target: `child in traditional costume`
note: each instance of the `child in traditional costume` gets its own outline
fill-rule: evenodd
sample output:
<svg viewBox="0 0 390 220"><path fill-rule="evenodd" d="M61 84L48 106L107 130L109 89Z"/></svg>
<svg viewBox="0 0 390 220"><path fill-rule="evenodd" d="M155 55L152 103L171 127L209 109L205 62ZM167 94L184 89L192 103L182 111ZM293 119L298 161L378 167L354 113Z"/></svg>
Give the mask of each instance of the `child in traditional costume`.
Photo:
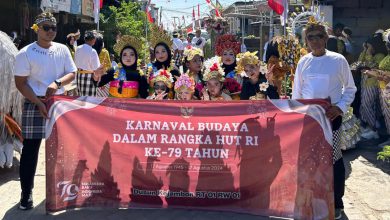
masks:
<svg viewBox="0 0 390 220"><path fill-rule="evenodd" d="M173 84L173 78L169 71L161 68L160 70L149 76L149 83L150 85L153 89L153 94L147 97L147 99L160 100L166 99L170 99L169 94Z"/></svg>
<svg viewBox="0 0 390 220"><path fill-rule="evenodd" d="M186 73L190 78L192 78L195 83L195 97L199 100L201 96L201 92L204 86L204 83L202 74L203 64L203 52L201 49L194 47L189 47L185 48L183 62L183 66L186 66L188 69Z"/></svg>
<svg viewBox="0 0 390 220"><path fill-rule="evenodd" d="M206 86L202 91L202 100L221 101L225 101L232 100L232 98L227 94L222 91L224 80L225 82L224 74L225 74L220 64L219 57L216 56L205 61L205 71L203 77L203 78L206 82Z"/></svg>
<svg viewBox="0 0 390 220"><path fill-rule="evenodd" d="M244 72L246 76L243 79L243 83L242 90L240 96L240 100L247 100L251 99L251 100L274 99L279 99L279 95L277 91L277 87L274 85L274 81L272 77L272 73L267 73L267 76L264 72L260 72L260 62L256 54L257 52L252 53L250 52L244 52L246 53L239 54L238 57L237 72L240 73Z"/></svg>
<svg viewBox="0 0 390 220"><path fill-rule="evenodd" d="M224 92L229 93L234 100L239 100L239 95L241 91L242 79L240 75L236 73L236 54L240 53L241 45L234 35L230 35L226 34L219 37L218 38L215 45L215 52L221 59L222 63L222 67L225 74L225 78Z"/></svg>
<svg viewBox="0 0 390 220"><path fill-rule="evenodd" d="M148 95L148 85L146 77L143 72L139 69L137 65L138 55L138 51L141 51L142 47L142 42L134 37L126 35L123 35L119 40L114 46L114 50L120 58L120 64L116 67L108 70L107 74L100 76L102 75L94 74L94 81L97 85L99 87L103 86L109 83L109 94L111 97L126 98L146 98Z"/></svg>
<svg viewBox="0 0 390 220"><path fill-rule="evenodd" d="M176 98L174 99L181 100L193 100L194 98L195 86L195 82L193 79L193 78L186 74L182 74L177 80L175 83L174 90L175 90Z"/></svg>

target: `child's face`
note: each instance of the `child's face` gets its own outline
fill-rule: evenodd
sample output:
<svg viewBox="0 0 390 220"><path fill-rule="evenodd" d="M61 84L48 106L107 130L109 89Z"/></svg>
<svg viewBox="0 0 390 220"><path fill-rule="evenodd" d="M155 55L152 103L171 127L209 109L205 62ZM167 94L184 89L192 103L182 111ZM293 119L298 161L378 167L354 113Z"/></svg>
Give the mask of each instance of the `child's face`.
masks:
<svg viewBox="0 0 390 220"><path fill-rule="evenodd" d="M162 93L166 91L167 87L166 86L163 82L159 81L157 82L155 82L154 86L154 90L157 95Z"/></svg>
<svg viewBox="0 0 390 220"><path fill-rule="evenodd" d="M217 79L214 78L207 81L206 86L210 94L210 96L215 97L217 97L221 95L222 83L217 80Z"/></svg>
<svg viewBox="0 0 390 220"><path fill-rule="evenodd" d="M193 92L188 89L180 89L182 90L178 91L177 96L178 100L192 100Z"/></svg>
<svg viewBox="0 0 390 220"><path fill-rule="evenodd" d="M188 66L187 66L190 71L194 73L198 73L200 70L201 72L201 70L203 66L203 62L201 56L197 55L196 54L192 60L188 62Z"/></svg>
<svg viewBox="0 0 390 220"><path fill-rule="evenodd" d="M234 63L235 59L235 55L233 50L232 49L228 49L223 52L222 59L223 64L228 65L230 65Z"/></svg>

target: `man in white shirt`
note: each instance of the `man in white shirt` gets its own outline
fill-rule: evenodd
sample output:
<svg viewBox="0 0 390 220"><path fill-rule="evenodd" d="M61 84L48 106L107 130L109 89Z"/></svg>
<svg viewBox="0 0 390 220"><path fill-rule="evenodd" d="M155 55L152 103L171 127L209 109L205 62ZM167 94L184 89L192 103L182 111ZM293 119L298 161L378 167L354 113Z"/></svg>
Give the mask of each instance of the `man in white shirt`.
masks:
<svg viewBox="0 0 390 220"><path fill-rule="evenodd" d="M172 42L173 42L172 48L174 52L174 56L173 57L175 61L175 65L178 67L180 66L180 62L182 54L183 54L184 48L183 42L179 39L179 34L176 32L173 33L173 38Z"/></svg>
<svg viewBox="0 0 390 220"><path fill-rule="evenodd" d="M65 45L53 42L57 32L56 20L51 13L45 12L38 15L32 28L37 34L38 40L20 50L16 57L15 68L15 83L17 88L26 99L25 100L22 118L23 149L20 161L20 178L22 193L19 208L23 210L27 210L33 208L32 191L37 163L40 144L45 135L45 122L48 117L48 114L45 103L50 96L64 93L63 86L70 83L74 78L77 70L69 50Z"/></svg>
<svg viewBox="0 0 390 220"><path fill-rule="evenodd" d="M199 48L203 50L204 45L205 47L206 42L205 38L201 37L201 30L199 29L197 29L196 32L195 38L194 36L191 42L192 46L195 47Z"/></svg>
<svg viewBox="0 0 390 220"><path fill-rule="evenodd" d="M318 98L323 99L330 98L332 106L326 110L326 115L332 123L334 131L333 134L334 186L335 206L335 219L341 219L342 213L344 207L342 199L344 194L345 180L345 169L340 147L339 142L339 130L342 120L342 115L347 112L348 107L353 101L356 90L357 90L347 61L342 55L325 49L328 36L325 27L319 23L309 23L305 31L306 41L312 52L301 58L296 69L292 98L295 99L314 99Z"/></svg>
<svg viewBox="0 0 390 220"><path fill-rule="evenodd" d="M101 66L100 62L99 57L95 49L91 48L95 44L97 33L94 31L87 31L84 37L85 43L82 45L77 47L75 54L75 61L78 71L76 77L76 82L79 96L96 96L97 92L97 88L93 82L93 73L96 71L100 71Z"/></svg>

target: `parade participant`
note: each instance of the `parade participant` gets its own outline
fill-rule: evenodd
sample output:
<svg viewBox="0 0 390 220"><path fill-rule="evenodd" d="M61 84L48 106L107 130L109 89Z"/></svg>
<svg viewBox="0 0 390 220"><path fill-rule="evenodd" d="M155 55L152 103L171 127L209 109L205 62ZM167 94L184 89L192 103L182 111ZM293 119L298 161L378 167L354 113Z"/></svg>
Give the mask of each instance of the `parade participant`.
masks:
<svg viewBox="0 0 390 220"><path fill-rule="evenodd" d="M120 58L120 64L116 67L109 69L106 74L102 75L98 73L94 74L94 81L97 86L101 87L109 83L109 94L111 97L126 98L146 98L148 95L148 85L147 80L143 73L138 66L138 51L142 51L142 42L134 37L126 35L123 35L114 46L114 50Z"/></svg>
<svg viewBox="0 0 390 220"><path fill-rule="evenodd" d="M166 99L170 99L169 94L173 84L173 78L169 71L161 68L159 71L149 77L149 82L154 91L152 95L148 96L147 99L160 100Z"/></svg>
<svg viewBox="0 0 390 220"><path fill-rule="evenodd" d="M233 99L228 95L222 91L223 85L225 79L224 76L224 72L220 64L220 62L219 57L216 56L205 61L205 71L203 75L203 79L205 80L206 84L202 91L202 100L221 101L228 101Z"/></svg>
<svg viewBox="0 0 390 220"><path fill-rule="evenodd" d="M64 94L63 86L69 83L74 79L77 69L73 61L69 50L66 46L52 41L56 38L57 24L55 17L51 13L43 12L36 18L32 29L37 33L38 41L28 45L21 50L16 57L15 72L15 82L18 89L26 99L25 100L22 119L23 149L20 161L20 178L22 193L19 208L25 210L33 208L32 191L34 184L34 178L37 164L39 148L41 141L45 136L45 122L48 117L45 101L54 94Z"/></svg>
<svg viewBox="0 0 390 220"><path fill-rule="evenodd" d="M101 33L97 33L96 36L96 40L94 45L92 46L96 51L99 57L99 60L101 64L103 67L104 72L106 72L112 67L109 53L105 47L104 49L104 45L103 36ZM100 97L107 97L109 96L108 85L104 86L102 86L97 88L97 96Z"/></svg>
<svg viewBox="0 0 390 220"><path fill-rule="evenodd" d="M272 71L267 72L269 73L264 73L260 71L260 67L261 63L256 55L257 52L252 53L250 52L246 52L244 53L238 54L237 59L238 57L237 68L237 72L240 73L244 72L246 76L243 79L243 84L240 96L240 100L247 100L252 99L250 100L268 99L266 98L273 99L280 99L278 94L277 89L274 85L272 75Z"/></svg>
<svg viewBox="0 0 390 220"><path fill-rule="evenodd" d="M158 74L159 70L166 70L174 77L179 77L180 73L175 67L175 66L172 62L172 54L171 50L172 42L169 35L167 35L164 31L159 29L156 25L152 25L151 32L151 37L150 42L151 46L154 50L153 51L153 56L155 57L155 61L150 64L148 64L148 68L147 72L149 78L153 78L151 76ZM154 92L152 86L149 90L149 94L152 95ZM173 94L169 94L169 98L173 98Z"/></svg>
<svg viewBox="0 0 390 220"><path fill-rule="evenodd" d="M362 74L363 73L361 81L361 98L360 113L360 117L362 121L363 132L361 136L366 139L379 138L376 126L378 119L376 114L378 109L377 104L379 100L379 95L378 82L377 78L364 74L368 71L363 70ZM365 69L377 69L379 64L385 56L386 51L386 47L383 41L382 34L377 34L373 37L369 38L366 42L365 47L363 51L359 57L359 61L361 61L365 67Z"/></svg>
<svg viewBox="0 0 390 220"><path fill-rule="evenodd" d="M192 39L191 42L192 46L200 49L203 51L203 47L205 46L206 42L205 37L204 39L201 35L201 31L200 29L196 29L195 35Z"/></svg>
<svg viewBox="0 0 390 220"><path fill-rule="evenodd" d="M177 80L175 83L174 88L176 96L175 99L178 100L193 100L194 98L195 86L195 82L193 79L193 78L186 74L182 74Z"/></svg>
<svg viewBox="0 0 390 220"><path fill-rule="evenodd" d="M223 35L218 37L215 46L215 54L221 57L222 65L225 74L226 82L224 83L237 84L242 85L242 79L241 75L237 74L235 69L237 65L236 62L236 54L240 53L241 45L234 35ZM239 100L239 95L242 90L236 90L230 89L225 86L224 88L224 92L232 96L233 99ZM238 86L229 86L232 88L238 88Z"/></svg>
<svg viewBox="0 0 390 220"><path fill-rule="evenodd" d="M178 38L180 37L179 33L175 32L173 34L172 44L172 48L174 53L173 58L174 58L176 67L180 67L180 63L182 55L183 55L184 47L183 43L181 39Z"/></svg>
<svg viewBox="0 0 390 220"><path fill-rule="evenodd" d="M66 41L66 45L70 51L71 54L73 59L74 59L75 49L76 51L75 43L76 39L75 41L75 35L72 33L71 33L67 35Z"/></svg>
<svg viewBox="0 0 390 220"><path fill-rule="evenodd" d="M95 86L93 82L93 75L95 71L103 71L103 66L101 66L98 55L96 50L92 48L96 41L96 31L87 31L84 37L85 43L77 48L75 55L75 61L78 71L76 77L76 82L79 96L96 96L97 92L97 88Z"/></svg>
<svg viewBox="0 0 390 220"><path fill-rule="evenodd" d="M202 75L203 63L204 59L203 57L203 53L201 49L193 47L187 47L184 53L183 66L186 66L188 70L187 70L186 74L190 77L192 78L196 85L195 86L195 91L194 95L199 99L201 98L201 92L204 86L203 76Z"/></svg>
<svg viewBox="0 0 390 220"><path fill-rule="evenodd" d="M335 219L341 219L342 213L344 206L342 199L345 188L345 169L341 151L339 144L339 128L341 124L341 117L347 111L348 107L353 101L356 90L353 79L347 60L340 54L329 51L325 49L326 44L328 37L325 26L311 18L308 23L305 30L305 36L307 44L312 52L301 58L299 62L296 70L292 95L292 99L310 99L321 98L323 99L330 98L332 106L326 110L326 115L332 123L334 131L333 138L334 184Z"/></svg>

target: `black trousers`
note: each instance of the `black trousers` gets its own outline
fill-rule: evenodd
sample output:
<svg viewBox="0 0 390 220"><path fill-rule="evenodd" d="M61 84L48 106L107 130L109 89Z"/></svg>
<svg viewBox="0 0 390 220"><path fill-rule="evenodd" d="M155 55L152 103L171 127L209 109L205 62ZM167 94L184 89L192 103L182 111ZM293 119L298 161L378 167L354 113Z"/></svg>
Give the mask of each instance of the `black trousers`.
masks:
<svg viewBox="0 0 390 220"><path fill-rule="evenodd" d="M345 189L345 168L343 158L341 158L335 162L333 166L334 176L334 190L335 208L338 209L343 209L344 207L342 199L344 195Z"/></svg>
<svg viewBox="0 0 390 220"><path fill-rule="evenodd" d="M32 190L34 186L34 178L36 171L37 163L38 161L39 149L42 139L25 139L23 142L23 148L20 161L20 167L19 171L22 194L27 195L32 192Z"/></svg>

